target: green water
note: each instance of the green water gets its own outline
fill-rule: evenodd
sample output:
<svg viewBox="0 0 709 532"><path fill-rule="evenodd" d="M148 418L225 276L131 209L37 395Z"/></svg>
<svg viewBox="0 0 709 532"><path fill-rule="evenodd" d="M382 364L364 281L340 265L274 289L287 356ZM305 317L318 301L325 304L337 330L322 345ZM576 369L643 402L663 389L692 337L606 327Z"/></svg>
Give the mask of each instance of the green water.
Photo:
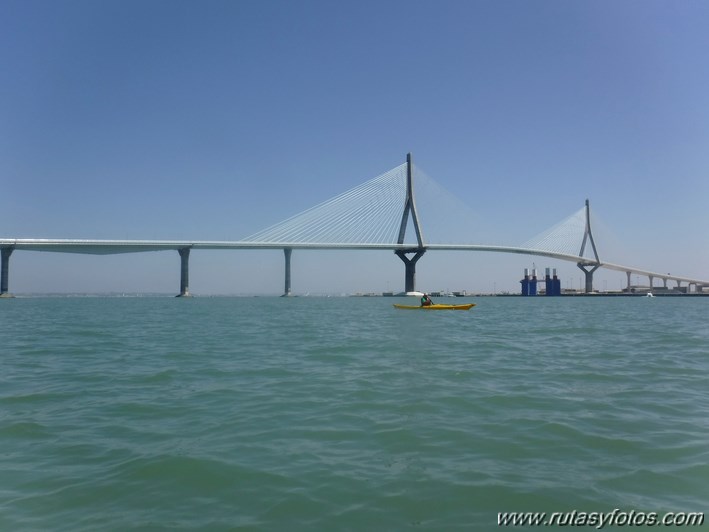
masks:
<svg viewBox="0 0 709 532"><path fill-rule="evenodd" d="M0 530L496 530L498 511L706 511L709 500L709 298L500 298L454 299L478 303L470 312L429 312L394 310L392 298L20 298L0 301Z"/></svg>

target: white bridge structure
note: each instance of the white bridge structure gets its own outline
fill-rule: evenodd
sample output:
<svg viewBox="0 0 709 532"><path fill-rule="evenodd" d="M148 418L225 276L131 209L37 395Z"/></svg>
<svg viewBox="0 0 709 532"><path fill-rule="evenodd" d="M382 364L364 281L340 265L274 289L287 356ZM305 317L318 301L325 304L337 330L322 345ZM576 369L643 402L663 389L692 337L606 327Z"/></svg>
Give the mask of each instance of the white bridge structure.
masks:
<svg viewBox="0 0 709 532"><path fill-rule="evenodd" d="M403 261L405 268L405 292L415 292L416 263L427 251L462 251L524 254L574 262L585 273L585 292L593 292L593 274L599 267L626 272L629 291L631 274L647 276L651 290L655 279L661 279L666 287L669 280L699 292L709 281L660 273L603 261L599 256L592 231L589 200L582 209L533 240L518 247L494 245L430 242L426 240L423 224L415 201L414 178L415 168L409 153L405 163L327 201L239 241L107 240L41 239L0 238L0 297L12 297L9 291L9 275L10 257L14 251L35 251L92 254L113 254L173 250L178 252L181 260L180 296L189 296L189 259L191 250L283 249L285 257L285 280L284 295L291 295L291 255L293 250L342 249L371 250L391 250Z"/></svg>

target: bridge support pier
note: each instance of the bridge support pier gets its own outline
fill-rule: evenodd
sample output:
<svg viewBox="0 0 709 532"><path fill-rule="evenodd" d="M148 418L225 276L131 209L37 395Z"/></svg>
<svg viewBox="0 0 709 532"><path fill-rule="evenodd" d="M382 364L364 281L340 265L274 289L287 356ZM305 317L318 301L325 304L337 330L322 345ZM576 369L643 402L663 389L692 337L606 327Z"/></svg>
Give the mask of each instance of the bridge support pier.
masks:
<svg viewBox="0 0 709 532"><path fill-rule="evenodd" d="M627 278L627 290L629 294L631 290L631 272L629 271L626 272Z"/></svg>
<svg viewBox="0 0 709 532"><path fill-rule="evenodd" d="M653 290L654 277L650 275L649 278L649 292L652 292Z"/></svg>
<svg viewBox="0 0 709 532"><path fill-rule="evenodd" d="M285 264L285 284L283 297L291 296L291 262L292 248L284 248Z"/></svg>
<svg viewBox="0 0 709 532"><path fill-rule="evenodd" d="M415 281L416 263L426 251L425 249L413 249L411 250L396 250L395 253L405 264L405 292L415 292ZM410 258L406 256L409 253L414 253L414 256Z"/></svg>
<svg viewBox="0 0 709 532"><path fill-rule="evenodd" d="M585 293L593 293L593 273L601 266L597 264L593 265L590 269L587 269L590 265L582 263L578 263L577 266L584 272L585 276Z"/></svg>
<svg viewBox="0 0 709 532"><path fill-rule="evenodd" d="M181 260L181 271L180 288L180 292L177 297L191 297L191 294L189 292L189 262L190 248L188 247L177 249Z"/></svg>
<svg viewBox="0 0 709 532"><path fill-rule="evenodd" d="M10 247L0 249L0 298L9 298L14 297L9 292L9 260L14 248Z"/></svg>

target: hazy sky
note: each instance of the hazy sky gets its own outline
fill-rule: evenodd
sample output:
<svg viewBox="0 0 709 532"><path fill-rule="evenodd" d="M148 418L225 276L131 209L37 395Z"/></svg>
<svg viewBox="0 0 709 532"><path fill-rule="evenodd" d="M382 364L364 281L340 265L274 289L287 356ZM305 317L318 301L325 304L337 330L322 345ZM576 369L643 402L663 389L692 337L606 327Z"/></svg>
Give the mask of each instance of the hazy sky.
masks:
<svg viewBox="0 0 709 532"><path fill-rule="evenodd" d="M400 165L411 151L418 166L475 212L495 242L518 245L577 211L587 197L606 231L596 237L601 258L650 270L708 279L709 273L709 3L698 1L386 1L189 1L1 0L0 5L0 238L53 238L238 240ZM11 258L11 292L178 292L180 260L176 252L97 256L16 251ZM582 276L574 264L518 255L429 252L418 263L417 287L424 290L518 291L523 267L558 267L564 287L578 287ZM293 290L297 293L402 290L404 265L390 252L294 251ZM192 252L190 286L194 293L280 293L283 289L283 253L279 251ZM619 289L626 275L597 271L595 288Z"/></svg>

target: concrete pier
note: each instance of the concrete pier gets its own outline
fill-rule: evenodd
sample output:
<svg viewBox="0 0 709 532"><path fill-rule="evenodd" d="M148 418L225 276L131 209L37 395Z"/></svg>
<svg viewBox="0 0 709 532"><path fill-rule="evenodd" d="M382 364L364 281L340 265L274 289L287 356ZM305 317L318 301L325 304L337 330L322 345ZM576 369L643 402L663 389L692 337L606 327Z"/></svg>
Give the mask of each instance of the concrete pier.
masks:
<svg viewBox="0 0 709 532"><path fill-rule="evenodd" d="M9 260L14 248L10 247L0 249L0 297L5 298L14 297L9 292Z"/></svg>
<svg viewBox="0 0 709 532"><path fill-rule="evenodd" d="M285 264L285 281L284 292L283 297L291 296L291 262L292 248L284 248Z"/></svg>
<svg viewBox="0 0 709 532"><path fill-rule="evenodd" d="M190 247L177 249L181 260L181 271L180 288L180 292L177 297L191 297L189 290L189 263Z"/></svg>
<svg viewBox="0 0 709 532"><path fill-rule="evenodd" d="M592 266L587 264L579 263L576 265L584 272L585 278L585 293L593 293L593 273L601 266L597 264Z"/></svg>
<svg viewBox="0 0 709 532"><path fill-rule="evenodd" d="M415 283L416 263L426 251L425 249L416 249L414 250L398 250L394 253L405 263L405 292L415 292ZM410 258L405 255L408 253L415 253L413 257Z"/></svg>

